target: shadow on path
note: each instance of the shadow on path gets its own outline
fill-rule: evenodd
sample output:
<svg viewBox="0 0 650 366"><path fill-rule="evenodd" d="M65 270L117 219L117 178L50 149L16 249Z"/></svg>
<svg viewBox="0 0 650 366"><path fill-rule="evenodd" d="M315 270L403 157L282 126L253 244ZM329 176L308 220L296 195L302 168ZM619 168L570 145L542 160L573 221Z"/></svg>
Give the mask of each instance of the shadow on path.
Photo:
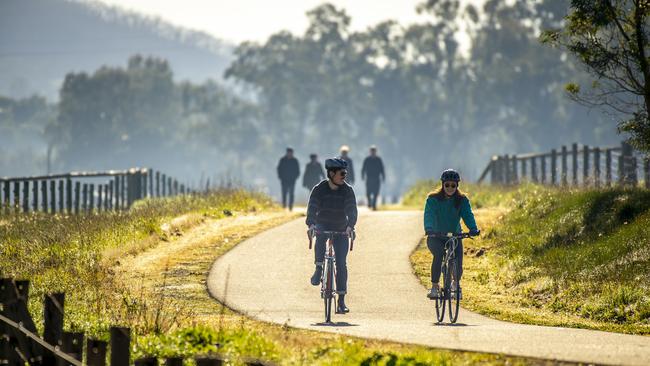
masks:
<svg viewBox="0 0 650 366"><path fill-rule="evenodd" d="M359 324L353 324L345 322L332 322L326 323L328 322L320 322L322 323L309 324L312 326L321 326L340 327L350 327L359 326Z"/></svg>

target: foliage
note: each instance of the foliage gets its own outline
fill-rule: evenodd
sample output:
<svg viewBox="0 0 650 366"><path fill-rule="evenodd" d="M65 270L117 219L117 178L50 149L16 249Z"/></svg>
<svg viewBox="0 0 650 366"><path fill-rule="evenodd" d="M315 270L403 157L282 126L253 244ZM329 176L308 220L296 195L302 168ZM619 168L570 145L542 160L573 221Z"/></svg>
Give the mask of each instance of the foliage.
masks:
<svg viewBox="0 0 650 366"><path fill-rule="evenodd" d="M630 134L632 143L642 150L650 151L650 121L648 117L650 108L650 65L648 59L648 18L650 14L650 2L643 0L600 0L594 1L572 0L564 28L546 31L542 38L544 41L563 47L576 56L595 79L589 90L585 91L573 86L566 90L577 100L595 106L601 106L628 116L629 119L620 123L620 130Z"/></svg>

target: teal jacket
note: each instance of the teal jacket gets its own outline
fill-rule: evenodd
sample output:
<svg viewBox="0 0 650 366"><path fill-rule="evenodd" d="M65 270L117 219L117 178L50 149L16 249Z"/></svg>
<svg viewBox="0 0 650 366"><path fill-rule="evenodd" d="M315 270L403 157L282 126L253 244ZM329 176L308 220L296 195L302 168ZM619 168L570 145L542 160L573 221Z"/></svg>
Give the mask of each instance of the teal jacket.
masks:
<svg viewBox="0 0 650 366"><path fill-rule="evenodd" d="M461 232L460 218L462 218L466 226L471 230L478 230L468 197L463 197L459 208L455 207L454 198L440 200L435 197L428 197L426 201L424 212L424 227L425 231L440 232L446 233L450 232L457 233Z"/></svg>

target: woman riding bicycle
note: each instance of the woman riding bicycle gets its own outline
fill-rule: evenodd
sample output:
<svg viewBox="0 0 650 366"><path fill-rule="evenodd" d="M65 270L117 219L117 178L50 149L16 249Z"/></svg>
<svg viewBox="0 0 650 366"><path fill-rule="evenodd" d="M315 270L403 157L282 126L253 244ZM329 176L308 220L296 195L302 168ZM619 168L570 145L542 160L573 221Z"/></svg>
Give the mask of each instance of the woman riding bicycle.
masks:
<svg viewBox="0 0 650 366"><path fill-rule="evenodd" d="M446 239L432 236L437 233L461 233L460 218L470 230L470 235L475 236L481 232L478 230L469 200L459 189L460 174L452 169L448 169L443 172L441 176L442 185L439 190L429 193L424 210L424 229L428 236L427 245L433 256L431 268L431 275L432 287L427 296L431 299L438 298L440 273ZM457 286L459 298L461 297L461 289L459 283L462 276L462 268L463 250L462 241L459 240L455 253L458 262L459 274L453 286Z"/></svg>

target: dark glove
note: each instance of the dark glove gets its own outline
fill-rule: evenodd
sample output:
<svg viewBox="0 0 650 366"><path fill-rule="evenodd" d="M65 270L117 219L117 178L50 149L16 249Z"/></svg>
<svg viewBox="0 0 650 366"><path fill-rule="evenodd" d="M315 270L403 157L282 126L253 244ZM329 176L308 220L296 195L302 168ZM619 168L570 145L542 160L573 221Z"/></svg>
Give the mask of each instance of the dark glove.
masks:
<svg viewBox="0 0 650 366"><path fill-rule="evenodd" d="M480 230L476 229L474 230L470 230L469 232L470 236L479 236L480 232Z"/></svg>

